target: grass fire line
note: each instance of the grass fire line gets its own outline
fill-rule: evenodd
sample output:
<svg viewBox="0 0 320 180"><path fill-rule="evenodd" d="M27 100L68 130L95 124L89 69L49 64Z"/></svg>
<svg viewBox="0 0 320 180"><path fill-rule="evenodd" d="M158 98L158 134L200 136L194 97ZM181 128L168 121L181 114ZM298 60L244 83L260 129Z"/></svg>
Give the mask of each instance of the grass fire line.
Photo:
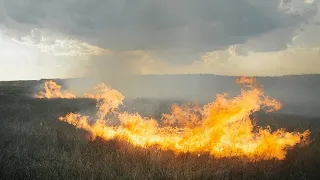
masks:
<svg viewBox="0 0 320 180"><path fill-rule="evenodd" d="M163 114L160 120L142 117L138 113L134 114L119 111L118 107L123 103L124 97L121 93L113 89L102 83L97 86L93 93L77 97L70 92L61 90L61 86L52 81L47 81L43 91L33 97L38 98L46 98L50 99L59 98L65 98L69 99L78 98L88 98L97 100L97 120L93 123L88 122L90 117L74 113L70 113L58 119L90 133L93 140L97 137L107 140L118 139L126 141L136 146L146 148L155 146L163 150L169 150L179 153L209 154L217 158L228 157L242 157L253 161L260 160L276 159L281 160L285 159L287 151L300 143L308 143L310 131L307 130L302 133L298 132L288 132L284 129L279 129L272 131L270 127L261 127L255 126L250 117L250 115L262 109L268 112L274 111L281 108L281 103L275 99L265 96L262 88L256 82L254 78L242 77L236 80L236 83L243 85L240 94L232 98L225 94L221 94L217 95L215 101L200 107L195 104L181 106L173 105L170 114ZM109 123L111 119L108 119L111 114L119 120L120 124L116 126Z"/></svg>

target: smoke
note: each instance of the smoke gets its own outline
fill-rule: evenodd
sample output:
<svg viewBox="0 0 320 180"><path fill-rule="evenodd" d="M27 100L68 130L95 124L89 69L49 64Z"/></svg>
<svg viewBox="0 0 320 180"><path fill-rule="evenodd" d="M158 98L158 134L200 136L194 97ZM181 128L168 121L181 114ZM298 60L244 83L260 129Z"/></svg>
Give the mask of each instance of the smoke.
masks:
<svg viewBox="0 0 320 180"><path fill-rule="evenodd" d="M100 56L92 56L83 61L79 61L79 63L73 68L71 70L74 74L78 74L77 77L84 77L83 82L74 80L66 82L67 88L76 92L74 93L82 93L92 89L94 85L103 82L117 89L123 90L128 93L132 92L136 86L134 80L138 75L145 74L153 74L152 69L154 69L155 63L153 59L149 54L144 51L122 51L108 50L107 53Z"/></svg>
<svg viewBox="0 0 320 180"><path fill-rule="evenodd" d="M118 81L123 80L135 74L140 74L139 69L134 63L132 60L125 56L122 56L118 54L114 54L110 55L91 58L88 69L86 71L87 76L94 79L102 81L108 81L111 83L115 83L115 85Z"/></svg>

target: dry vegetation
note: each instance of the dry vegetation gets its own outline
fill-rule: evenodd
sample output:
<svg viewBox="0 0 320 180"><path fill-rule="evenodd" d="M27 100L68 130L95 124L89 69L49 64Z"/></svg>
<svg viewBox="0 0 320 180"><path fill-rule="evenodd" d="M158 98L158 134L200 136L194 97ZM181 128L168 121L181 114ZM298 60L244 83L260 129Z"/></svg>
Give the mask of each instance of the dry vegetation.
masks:
<svg viewBox="0 0 320 180"><path fill-rule="evenodd" d="M159 150L155 147L146 149L134 147L122 141L115 140L106 142L102 140L88 141L86 133L56 119L69 112L95 113L95 102L90 100L61 100L53 100L22 98L16 96L2 95L0 100L0 179L102 179L228 179L320 179L320 138L317 134L317 128L313 126L312 143L307 147L297 147L289 152L286 159L282 161L274 160L249 162L244 159L230 158L217 159L207 155L196 156L191 154L184 154L176 155L172 152ZM314 119L300 119L290 123L291 116L268 116L271 122L286 125L282 122L288 122L292 128L306 129ZM169 104L164 103L159 106L163 112L167 110ZM161 112L157 108L158 112L141 112L155 116ZM141 104L131 103L137 107L142 106ZM264 114L258 117L263 119Z"/></svg>

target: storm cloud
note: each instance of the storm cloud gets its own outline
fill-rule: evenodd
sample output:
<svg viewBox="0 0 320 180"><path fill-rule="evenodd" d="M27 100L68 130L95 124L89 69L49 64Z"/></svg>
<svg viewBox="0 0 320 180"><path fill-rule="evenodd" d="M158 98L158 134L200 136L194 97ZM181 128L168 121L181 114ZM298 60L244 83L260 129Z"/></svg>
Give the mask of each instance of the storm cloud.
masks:
<svg viewBox="0 0 320 180"><path fill-rule="evenodd" d="M320 70L313 67L319 54L316 50L320 42L320 37L316 35L319 30L319 0L214 0L200 0L196 1L186 0L164 1L132 0L102 1L78 0L0 0L0 25L1 33L7 40L28 48L38 48L36 63L61 64L62 59L68 59L68 67L72 76L92 76L102 79L107 76L116 77L126 77L132 74L172 74L205 73L235 75L273 75L315 73L319 74ZM276 67L292 67L283 72L276 71ZM293 52L298 58L287 58L288 52ZM305 68L293 68L303 63ZM302 58L312 58L304 63ZM43 56L53 56L44 60ZM230 56L230 47L234 47ZM0 55L3 64L4 58Z"/></svg>

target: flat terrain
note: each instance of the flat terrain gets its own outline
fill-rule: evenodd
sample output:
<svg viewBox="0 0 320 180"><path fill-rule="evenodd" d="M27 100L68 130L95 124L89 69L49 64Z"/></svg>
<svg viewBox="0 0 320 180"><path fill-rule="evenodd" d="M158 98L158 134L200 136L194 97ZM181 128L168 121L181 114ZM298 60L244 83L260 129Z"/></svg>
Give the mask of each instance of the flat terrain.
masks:
<svg viewBox="0 0 320 180"><path fill-rule="evenodd" d="M217 159L208 155L197 156L190 154L175 155L173 152L160 150L155 147L146 149L134 147L126 142L114 140L108 142L99 139L92 141L87 140L87 133L72 126L57 120L58 117L70 112L80 112L95 113L95 101L83 99L75 99L71 100L59 99L48 100L44 99L34 99L30 97L31 90L18 86L1 86L0 91L0 179L121 179L234 179L238 180L243 179L320 179L320 132L320 119L316 117L301 116L282 113L274 113L270 114L260 113L253 115L259 125L270 125L275 128L283 127L289 130L297 130L302 131L306 129L312 129L311 144L306 147L296 147L289 151L285 160L281 161L277 160L250 162L244 159L232 158ZM158 117L162 113L167 112L173 101L164 101L145 99L132 99L125 102L125 109L132 112L136 111L145 116Z"/></svg>

